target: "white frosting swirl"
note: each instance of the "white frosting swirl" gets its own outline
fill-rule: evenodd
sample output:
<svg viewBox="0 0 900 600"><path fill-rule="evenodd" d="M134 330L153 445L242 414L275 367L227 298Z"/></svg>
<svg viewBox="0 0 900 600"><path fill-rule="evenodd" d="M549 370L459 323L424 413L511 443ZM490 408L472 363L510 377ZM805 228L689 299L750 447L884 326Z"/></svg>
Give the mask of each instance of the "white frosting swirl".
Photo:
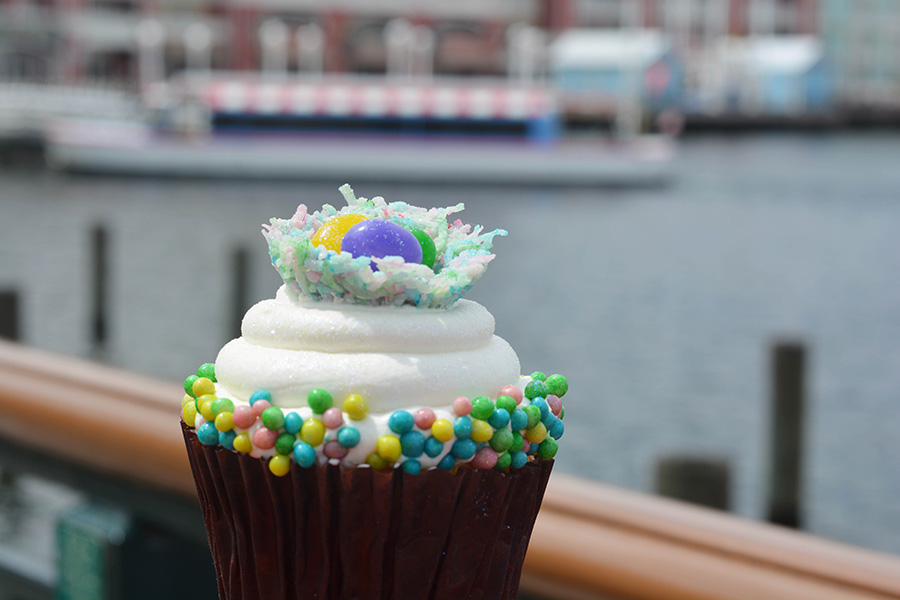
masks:
<svg viewBox="0 0 900 600"><path fill-rule="evenodd" d="M283 287L274 299L261 302L249 310L242 325L242 337L231 341L222 348L216 360L216 377L236 399L245 400L255 391L265 388L272 394L272 404L286 408L306 407L308 392L314 388L323 388L331 392L337 406L350 394L360 394L365 398L372 413L385 413L398 409L418 406L445 407L457 396L475 397L485 395L494 398L504 386L519 383L520 369L518 358L508 343L493 334L494 320L487 310L474 302L462 300L445 309L428 309L404 306L361 306L349 304L317 302L300 299Z"/></svg>

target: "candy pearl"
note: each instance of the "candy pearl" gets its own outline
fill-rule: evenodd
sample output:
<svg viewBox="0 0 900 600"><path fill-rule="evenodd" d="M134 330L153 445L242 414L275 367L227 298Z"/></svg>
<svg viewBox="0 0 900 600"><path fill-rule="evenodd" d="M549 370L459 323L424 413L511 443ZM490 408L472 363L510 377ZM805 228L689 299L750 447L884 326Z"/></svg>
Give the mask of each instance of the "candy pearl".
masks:
<svg viewBox="0 0 900 600"><path fill-rule="evenodd" d="M288 455L292 452L294 445L297 440L296 436L288 433L282 433L276 438L275 448L278 453Z"/></svg>
<svg viewBox="0 0 900 600"><path fill-rule="evenodd" d="M456 458L463 460L471 459L475 454L477 449L476 444L472 439L457 439L454 443L451 449L451 455Z"/></svg>
<svg viewBox="0 0 900 600"><path fill-rule="evenodd" d="M488 419L489 424L495 429L505 428L509 424L511 419L510 414L506 409L501 408L497 408Z"/></svg>
<svg viewBox="0 0 900 600"><path fill-rule="evenodd" d="M489 443L494 450L501 453L509 450L513 443L513 434L507 429L498 429L493 435Z"/></svg>
<svg viewBox="0 0 900 600"><path fill-rule="evenodd" d="M453 468L456 462L455 458L452 454L448 454L439 462L438 467L445 470L449 470Z"/></svg>
<svg viewBox="0 0 900 600"><path fill-rule="evenodd" d="M251 439L249 433L244 432L237 435L233 441L233 445L234 449L242 453L246 454L251 452L253 448Z"/></svg>
<svg viewBox="0 0 900 600"><path fill-rule="evenodd" d="M472 401L465 397L460 396L456 398L453 402L453 412L459 417L465 416L469 414L472 410L473 406Z"/></svg>
<svg viewBox="0 0 900 600"><path fill-rule="evenodd" d="M219 444L224 448L228 450L234 450L234 442L237 436L237 435L232 429L227 431L220 431L219 436Z"/></svg>
<svg viewBox="0 0 900 600"><path fill-rule="evenodd" d="M399 459L402 453L402 450L399 438L389 435L383 435L378 438L376 445L377 454L384 460L388 462L394 462Z"/></svg>
<svg viewBox="0 0 900 600"><path fill-rule="evenodd" d="M364 398L356 394L352 394L343 401L343 409L351 420L359 421L365 419L368 414L368 405Z"/></svg>
<svg viewBox="0 0 900 600"><path fill-rule="evenodd" d="M559 397L563 397L567 393L569 385L567 380L563 375L555 374L547 378L546 383L547 388L550 394L553 394Z"/></svg>
<svg viewBox="0 0 900 600"><path fill-rule="evenodd" d="M263 412L271 406L268 400L262 399L257 399L251 406L252 411L255 418L260 418Z"/></svg>
<svg viewBox="0 0 900 600"><path fill-rule="evenodd" d="M427 430L432 426L436 418L434 411L429 408L423 408L415 412L414 419L415 425L420 429Z"/></svg>
<svg viewBox="0 0 900 600"><path fill-rule="evenodd" d="M472 463L476 468L487 469L491 469L497 464L498 454L491 448L486 446L480 449L475 455Z"/></svg>
<svg viewBox="0 0 900 600"><path fill-rule="evenodd" d="M217 381L215 374L215 367L213 363L206 363L197 368L197 374L198 378L207 378L213 382Z"/></svg>
<svg viewBox="0 0 900 600"><path fill-rule="evenodd" d="M507 452L503 452L498 456L498 460L496 466L497 469L504 470L510 467L511 463L511 455Z"/></svg>
<svg viewBox="0 0 900 600"><path fill-rule="evenodd" d="M196 397L196 395L193 391L193 384L200 378L196 375L190 375L185 379L184 384L184 388L185 392L193 397Z"/></svg>
<svg viewBox="0 0 900 600"><path fill-rule="evenodd" d="M551 437L547 437L539 446L537 452L537 457L544 459L552 459L556 454L558 450L558 443Z"/></svg>
<svg viewBox="0 0 900 600"><path fill-rule="evenodd" d="M360 435L359 430L353 427L348 426L340 429L337 435L337 441L342 445L348 448L352 448L358 445L361 436Z"/></svg>
<svg viewBox="0 0 900 600"><path fill-rule="evenodd" d="M214 422L216 429L222 432L231 431L234 427L233 414L229 412L223 412L216 415Z"/></svg>
<svg viewBox="0 0 900 600"><path fill-rule="evenodd" d="M540 417L542 421L548 417L551 413L549 405L543 397L537 397L532 400L531 405L537 407L540 411Z"/></svg>
<svg viewBox="0 0 900 600"><path fill-rule="evenodd" d="M323 452L324 455L329 458L342 459L347 455L348 449L337 441L339 440L331 440L324 445Z"/></svg>
<svg viewBox="0 0 900 600"><path fill-rule="evenodd" d="M528 415L524 410L517 408L511 415L510 423L512 431L520 431L527 428L528 420Z"/></svg>
<svg viewBox="0 0 900 600"><path fill-rule="evenodd" d="M318 418L313 417L306 420L301 428L300 435L301 440L314 447L318 446L323 443L326 430L324 423Z"/></svg>
<svg viewBox="0 0 900 600"><path fill-rule="evenodd" d="M432 426L431 431L432 435L440 442L446 442L453 438L455 434L453 423L446 419L437 419Z"/></svg>
<svg viewBox="0 0 900 600"><path fill-rule="evenodd" d="M209 396L204 396L199 399L197 404L198 410L205 420L209 421L213 421L215 419L215 415L212 411L212 405L214 401L213 397Z"/></svg>
<svg viewBox="0 0 900 600"><path fill-rule="evenodd" d="M185 404L182 411L182 416L185 423L188 427L194 427L196 422L196 417L198 412L195 404Z"/></svg>
<svg viewBox="0 0 900 600"><path fill-rule="evenodd" d="M267 403L271 403L271 394L266 390L258 390L252 394L249 399L249 402L251 406L255 405L257 401L262 400L266 401Z"/></svg>
<svg viewBox="0 0 900 600"><path fill-rule="evenodd" d="M546 383L544 381L536 380L531 380L526 386L524 392L524 396L529 399L532 400L538 397L545 397L548 392Z"/></svg>
<svg viewBox="0 0 900 600"><path fill-rule="evenodd" d="M279 407L269 407L262 412L261 417L262 422L265 427L272 430L277 430L283 427L285 420L283 412Z"/></svg>
<svg viewBox="0 0 900 600"><path fill-rule="evenodd" d="M192 387L193 396L198 397L204 395L210 395L215 393L215 385L211 380L204 377L201 377L194 381Z"/></svg>
<svg viewBox="0 0 900 600"><path fill-rule="evenodd" d="M388 426L392 432L399 434L405 433L411 430L414 424L414 416L408 412L400 410L391 414L388 420Z"/></svg>
<svg viewBox="0 0 900 600"><path fill-rule="evenodd" d="M293 452L295 461L303 468L308 468L314 465L316 461L316 452L314 448L305 442L300 441L295 444Z"/></svg>
<svg viewBox="0 0 900 600"><path fill-rule="evenodd" d="M514 452L511 456L511 462L510 467L513 469L521 469L526 465L528 461L528 457L525 451Z"/></svg>
<svg viewBox="0 0 900 600"><path fill-rule="evenodd" d="M540 422L541 416L541 412L539 407L532 405L528 405L523 409L528 419L525 429L530 429L536 426Z"/></svg>
<svg viewBox="0 0 900 600"><path fill-rule="evenodd" d="M224 412L233 412L235 407L233 401L227 398L218 398L212 403L211 408L213 414L218 415Z"/></svg>
<svg viewBox="0 0 900 600"><path fill-rule="evenodd" d="M263 428L259 428L254 432L252 437L253 445L259 449L266 450L274 448L278 437L278 432Z"/></svg>
<svg viewBox="0 0 900 600"><path fill-rule="evenodd" d="M547 377L544 373L539 371L534 371L530 376L532 380L541 381L546 381Z"/></svg>
<svg viewBox="0 0 900 600"><path fill-rule="evenodd" d="M500 390L500 395L503 395L511 397L514 399L517 405L521 403L523 399L523 392L516 386L510 385L505 387Z"/></svg>
<svg viewBox="0 0 900 600"><path fill-rule="evenodd" d="M435 458L440 455L443 451L444 446L443 442L432 436L427 438L424 445L424 452L428 457Z"/></svg>
<svg viewBox="0 0 900 600"><path fill-rule="evenodd" d="M494 434L494 430L488 422L480 419L473 419L472 422L471 439L477 443L486 442L490 440Z"/></svg>
<svg viewBox="0 0 900 600"><path fill-rule="evenodd" d="M378 455L376 451L367 455L366 459L366 463L370 465L373 469L378 470L382 470L386 468L389 463L387 462Z"/></svg>
<svg viewBox="0 0 900 600"><path fill-rule="evenodd" d="M539 444L547 437L547 429L543 423L539 423L532 428L527 430L526 429L525 438L533 444Z"/></svg>
<svg viewBox="0 0 900 600"><path fill-rule="evenodd" d="M310 239L310 242L315 246L322 246L329 250L339 253L341 252L341 243L348 230L363 221L367 219L364 215L351 213L333 217L324 222Z"/></svg>
<svg viewBox="0 0 900 600"><path fill-rule="evenodd" d="M333 407L326 410L323 415L322 420L327 429L338 429L343 423L343 415L340 409Z"/></svg>
<svg viewBox="0 0 900 600"><path fill-rule="evenodd" d="M509 452L513 453L519 451L523 450L524 444L527 444L522 435L517 431L512 432L512 442L509 448Z"/></svg>
<svg viewBox="0 0 900 600"><path fill-rule="evenodd" d="M251 407L247 405L240 405L235 408L233 414L233 421L234 425L242 429L246 429L252 426L256 419L256 418Z"/></svg>
<svg viewBox="0 0 900 600"><path fill-rule="evenodd" d="M436 246L432 238L423 230L416 228L410 228L409 230L419 243L422 249L422 257L420 263L430 268L433 268L436 258Z"/></svg>
<svg viewBox="0 0 900 600"><path fill-rule="evenodd" d="M303 420L299 413L291 412L285 415L284 424L284 428L287 433L296 434L302 429Z"/></svg>
<svg viewBox="0 0 900 600"><path fill-rule="evenodd" d="M549 393L545 399L553 415L557 417L561 414L562 403L558 396Z"/></svg>
<svg viewBox="0 0 900 600"><path fill-rule="evenodd" d="M564 432L564 425L562 420L557 420L556 422L550 430L549 435L554 439L558 440L563 436Z"/></svg>
<svg viewBox="0 0 900 600"><path fill-rule="evenodd" d="M314 414L323 414L327 409L332 407L333 401L331 394L325 390L320 388L315 388L308 393L307 401Z"/></svg>
<svg viewBox="0 0 900 600"><path fill-rule="evenodd" d="M198 428L197 433L198 438L201 443L208 446L217 445L219 442L219 432L215 427L213 423L207 422L204 423Z"/></svg>
<svg viewBox="0 0 900 600"><path fill-rule="evenodd" d="M418 475L421 471L421 465L419 461L414 459L410 459L403 462L401 466L404 471L413 475Z"/></svg>
<svg viewBox="0 0 900 600"><path fill-rule="evenodd" d="M416 237L406 229L390 221L374 219L360 222L349 229L343 237L341 244L341 252L348 252L355 257L363 257L382 258L388 256L399 256L407 263L422 263L422 247ZM373 260L371 266L373 271L379 270Z"/></svg>
<svg viewBox="0 0 900 600"><path fill-rule="evenodd" d="M485 396L475 398L472 402L471 416L476 419L487 420L495 410L494 402Z"/></svg>
<svg viewBox="0 0 900 600"><path fill-rule="evenodd" d="M401 450L403 455L412 458L418 458L424 452L425 438L421 432L417 431L410 431L403 434L400 438Z"/></svg>
<svg viewBox="0 0 900 600"><path fill-rule="evenodd" d="M290 461L288 457L280 454L272 457L269 461L268 466L270 471L275 475L279 477L287 475L290 470Z"/></svg>
<svg viewBox="0 0 900 600"><path fill-rule="evenodd" d="M499 395L496 401L496 408L505 410L510 416L514 412L517 407L517 403L512 397L504 395Z"/></svg>
<svg viewBox="0 0 900 600"><path fill-rule="evenodd" d="M454 421L453 427L454 433L457 438L464 439L470 437L472 433L473 427L471 418L467 416L461 416Z"/></svg>

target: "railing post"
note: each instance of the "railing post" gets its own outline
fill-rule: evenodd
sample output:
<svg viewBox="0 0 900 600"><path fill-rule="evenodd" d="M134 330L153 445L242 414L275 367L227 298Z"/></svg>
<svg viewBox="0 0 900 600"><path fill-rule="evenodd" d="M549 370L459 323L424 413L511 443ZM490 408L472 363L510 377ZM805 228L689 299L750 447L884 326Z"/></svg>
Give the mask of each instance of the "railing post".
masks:
<svg viewBox="0 0 900 600"><path fill-rule="evenodd" d="M108 261L108 235L104 226L98 225L92 229L90 241L91 247L90 251L91 285L91 341L96 352L102 350L107 340Z"/></svg>
<svg viewBox="0 0 900 600"><path fill-rule="evenodd" d="M232 270L233 274L231 296L232 300L229 321L229 339L233 337L240 337L241 333L240 325L248 306L248 291L249 278L248 274L249 252L245 246L237 246L232 252Z"/></svg>
<svg viewBox="0 0 900 600"><path fill-rule="evenodd" d="M5 338L14 341L18 341L21 335L20 324L19 295L15 290L4 290L0 292L0 338Z"/></svg>
<svg viewBox="0 0 900 600"><path fill-rule="evenodd" d="M772 523L800 529L803 520L800 503L801 493L804 404L804 383L805 349L801 342L776 342L772 351L771 426L770 480L767 518Z"/></svg>

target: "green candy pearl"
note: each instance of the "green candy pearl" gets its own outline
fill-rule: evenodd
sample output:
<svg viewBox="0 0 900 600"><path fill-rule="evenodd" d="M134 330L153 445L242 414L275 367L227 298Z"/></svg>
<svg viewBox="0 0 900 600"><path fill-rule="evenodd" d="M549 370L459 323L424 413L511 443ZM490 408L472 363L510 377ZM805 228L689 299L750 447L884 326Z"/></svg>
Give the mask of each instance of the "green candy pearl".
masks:
<svg viewBox="0 0 900 600"><path fill-rule="evenodd" d="M542 372L538 371L534 371L530 376L533 380L542 381L546 381L547 379L546 375Z"/></svg>
<svg viewBox="0 0 900 600"><path fill-rule="evenodd" d="M423 230L415 228L408 229L421 245L422 249L422 259L421 264L433 269L436 257L436 247L431 237Z"/></svg>
<svg viewBox="0 0 900 600"><path fill-rule="evenodd" d="M546 397L547 393L547 384L543 381L537 380L533 380L527 384L524 391L524 396L530 400L539 397Z"/></svg>
<svg viewBox="0 0 900 600"><path fill-rule="evenodd" d="M233 412L235 407L233 401L227 398L217 398L211 405L211 410L214 415L217 415L223 412Z"/></svg>
<svg viewBox="0 0 900 600"><path fill-rule="evenodd" d="M511 456L508 452L504 452L498 456L496 468L500 470L504 470L508 468L511 464Z"/></svg>
<svg viewBox="0 0 900 600"><path fill-rule="evenodd" d="M322 414L327 410L333 406L333 400L331 394L327 391L321 388L317 388L310 391L307 398L309 407L311 408L314 414Z"/></svg>
<svg viewBox="0 0 900 600"><path fill-rule="evenodd" d="M293 452L293 448L296 441L296 436L288 433L284 433L279 435L276 441L275 446L276 451L280 454L289 455Z"/></svg>
<svg viewBox="0 0 900 600"><path fill-rule="evenodd" d="M204 377L210 380L215 383L217 380L215 374L215 365L212 363L206 363L197 368L197 377Z"/></svg>
<svg viewBox="0 0 900 600"><path fill-rule="evenodd" d="M547 378L546 385L549 393L561 398L565 395L568 390L568 383L566 378L562 375L558 374L554 374Z"/></svg>
<svg viewBox="0 0 900 600"><path fill-rule="evenodd" d="M512 445L514 440L513 433L508 429L498 429L494 434L489 442L491 447L497 452L500 453L507 451Z"/></svg>
<svg viewBox="0 0 900 600"><path fill-rule="evenodd" d="M510 454L521 451L523 447L523 443L524 439L522 435L518 432L512 432L512 442L508 450Z"/></svg>
<svg viewBox="0 0 900 600"><path fill-rule="evenodd" d="M531 429L537 425L541 420L541 411L537 406L529 405L524 407L523 411L525 412L528 418L526 429Z"/></svg>
<svg viewBox="0 0 900 600"><path fill-rule="evenodd" d="M274 431L279 429L284 426L285 418L283 412L279 407L269 407L262 412L261 419L264 426L268 429Z"/></svg>
<svg viewBox="0 0 900 600"><path fill-rule="evenodd" d="M537 452L537 456L542 459L551 459L557 454L558 448L558 444L556 440L551 437L548 437L540 443Z"/></svg>
<svg viewBox="0 0 900 600"><path fill-rule="evenodd" d="M560 417L559 415L560 420L563 420L565 415L565 408L563 405L561 408Z"/></svg>
<svg viewBox="0 0 900 600"><path fill-rule="evenodd" d="M496 405L497 408L506 410L511 416L515 410L517 406L516 402L511 396L502 395L497 398Z"/></svg>
<svg viewBox="0 0 900 600"><path fill-rule="evenodd" d="M475 398L472 402L472 406L471 417L482 420L487 420L493 413L495 409L494 403L488 397L483 396Z"/></svg>
<svg viewBox="0 0 900 600"><path fill-rule="evenodd" d="M191 396L197 398L193 391L193 385L195 381L200 378L196 375L189 375L185 380L184 384L184 388L185 392Z"/></svg>

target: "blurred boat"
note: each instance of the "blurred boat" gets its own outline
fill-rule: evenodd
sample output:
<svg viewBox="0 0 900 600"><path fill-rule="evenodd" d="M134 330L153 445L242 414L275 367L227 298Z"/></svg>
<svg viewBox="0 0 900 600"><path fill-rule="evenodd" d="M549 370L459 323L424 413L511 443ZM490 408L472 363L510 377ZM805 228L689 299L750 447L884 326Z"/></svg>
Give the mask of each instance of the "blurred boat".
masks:
<svg viewBox="0 0 900 600"><path fill-rule="evenodd" d="M144 121L60 120L51 126L48 136L48 160L56 168L97 173L215 177L387 179L397 181L460 181L562 185L623 185L663 183L672 176L673 142L664 136L633 136L571 139L563 136L556 91L546 86L489 79L437 79L397 81L382 77L297 78L209 73L202 76L182 76L149 89L145 94L153 116Z"/></svg>

